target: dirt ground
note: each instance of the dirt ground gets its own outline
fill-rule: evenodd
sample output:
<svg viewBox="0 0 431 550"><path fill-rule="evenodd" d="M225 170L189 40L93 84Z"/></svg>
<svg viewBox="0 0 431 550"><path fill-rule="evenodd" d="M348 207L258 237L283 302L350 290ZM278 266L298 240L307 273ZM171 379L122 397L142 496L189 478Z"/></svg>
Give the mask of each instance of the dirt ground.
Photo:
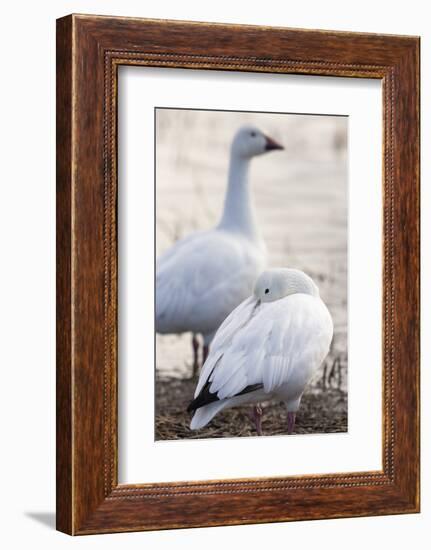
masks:
<svg viewBox="0 0 431 550"><path fill-rule="evenodd" d="M205 428L197 431L191 431L189 427L191 415L186 411L187 406L193 395L196 381L191 379L165 378L158 378L156 385L156 440L192 439L255 436L256 432L249 416L251 408L246 406L220 412ZM314 387L304 394L297 416L294 434L338 433L347 431L347 395L345 391L337 388L329 387ZM272 402L263 404L263 421L262 425L264 435L281 435L287 433L287 413L284 405Z"/></svg>

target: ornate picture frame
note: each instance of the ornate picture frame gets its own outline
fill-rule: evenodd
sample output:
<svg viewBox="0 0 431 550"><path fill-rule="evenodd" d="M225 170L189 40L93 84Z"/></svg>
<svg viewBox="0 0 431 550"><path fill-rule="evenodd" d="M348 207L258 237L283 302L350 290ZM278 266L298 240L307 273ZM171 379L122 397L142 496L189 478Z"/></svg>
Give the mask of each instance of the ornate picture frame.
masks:
<svg viewBox="0 0 431 550"><path fill-rule="evenodd" d="M79 15L71 15L57 20L57 529L69 534L79 534L209 526L419 512L419 37L369 34ZM382 470L270 478L151 483L132 485L118 484L117 286L117 74L120 65L290 74L379 79L383 86L383 298L382 311L383 333L383 411Z"/></svg>

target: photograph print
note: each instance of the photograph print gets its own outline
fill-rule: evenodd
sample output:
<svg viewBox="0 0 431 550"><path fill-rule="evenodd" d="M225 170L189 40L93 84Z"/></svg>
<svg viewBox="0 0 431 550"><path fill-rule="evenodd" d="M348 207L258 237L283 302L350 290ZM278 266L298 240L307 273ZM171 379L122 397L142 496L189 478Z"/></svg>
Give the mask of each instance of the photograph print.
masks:
<svg viewBox="0 0 431 550"><path fill-rule="evenodd" d="M155 148L156 246L155 313L156 347L155 370L155 440L170 440L257 436L338 433L347 431L348 370L347 297L348 257L347 243L348 153L348 117L339 115L227 111L157 107L155 111Z"/></svg>

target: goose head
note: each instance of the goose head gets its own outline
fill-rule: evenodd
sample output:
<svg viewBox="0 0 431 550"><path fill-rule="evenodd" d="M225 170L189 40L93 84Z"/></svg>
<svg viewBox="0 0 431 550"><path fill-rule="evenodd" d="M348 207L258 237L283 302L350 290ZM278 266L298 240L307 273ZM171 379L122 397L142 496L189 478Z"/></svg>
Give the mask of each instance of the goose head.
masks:
<svg viewBox="0 0 431 550"><path fill-rule="evenodd" d="M273 139L254 126L244 126L237 131L232 143L232 153L236 156L249 159L255 156L257 156L273 150L281 150L284 148Z"/></svg>
<svg viewBox="0 0 431 550"><path fill-rule="evenodd" d="M311 278L300 270L283 268L265 270L259 277L256 282L254 290L254 297L261 302L272 302L283 298L290 295L299 293L304 294L308 294L316 297L320 296L318 288Z"/></svg>

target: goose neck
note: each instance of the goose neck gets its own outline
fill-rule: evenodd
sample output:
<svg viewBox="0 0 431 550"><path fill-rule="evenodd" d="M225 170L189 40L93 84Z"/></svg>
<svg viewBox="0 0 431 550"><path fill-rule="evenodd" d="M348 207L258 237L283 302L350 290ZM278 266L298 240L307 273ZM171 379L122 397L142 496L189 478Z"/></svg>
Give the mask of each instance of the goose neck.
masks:
<svg viewBox="0 0 431 550"><path fill-rule="evenodd" d="M241 232L252 238L256 238L258 233L255 218L255 213L248 182L250 159L237 156L232 154L229 167L228 184L225 200L223 214L219 226L222 228Z"/></svg>

